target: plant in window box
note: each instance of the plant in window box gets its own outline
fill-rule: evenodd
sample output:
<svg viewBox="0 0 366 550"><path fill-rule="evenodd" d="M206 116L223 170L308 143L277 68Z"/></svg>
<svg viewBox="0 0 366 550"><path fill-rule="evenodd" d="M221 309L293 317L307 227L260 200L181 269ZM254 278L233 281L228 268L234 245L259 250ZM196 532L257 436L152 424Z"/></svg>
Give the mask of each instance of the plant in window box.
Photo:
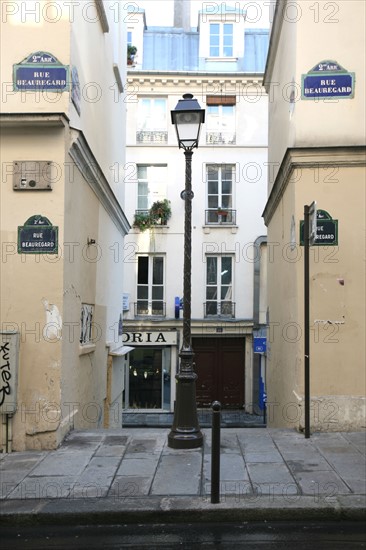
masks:
<svg viewBox="0 0 366 550"><path fill-rule="evenodd" d="M151 227L152 223L152 219L151 218L150 213L136 213L135 216L133 226L138 228L142 231L143 231Z"/></svg>
<svg viewBox="0 0 366 550"><path fill-rule="evenodd" d="M127 65L133 65L134 63L134 59L137 52L137 48L135 46L129 45L127 47Z"/></svg>
<svg viewBox="0 0 366 550"><path fill-rule="evenodd" d="M228 214L228 209L222 208L223 207L219 207L217 210L217 214L223 216L227 216Z"/></svg>
<svg viewBox="0 0 366 550"><path fill-rule="evenodd" d="M170 201L166 199L161 201L157 201L153 203L150 209L150 216L153 224L157 224L166 225L171 216L171 212Z"/></svg>

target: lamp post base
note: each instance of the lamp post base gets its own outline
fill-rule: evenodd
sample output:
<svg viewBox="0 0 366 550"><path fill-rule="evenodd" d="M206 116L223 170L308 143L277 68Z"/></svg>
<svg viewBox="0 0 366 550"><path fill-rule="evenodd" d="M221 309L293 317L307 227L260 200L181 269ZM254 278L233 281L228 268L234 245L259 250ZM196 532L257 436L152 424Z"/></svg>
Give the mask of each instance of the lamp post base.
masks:
<svg viewBox="0 0 366 550"><path fill-rule="evenodd" d="M203 444L203 435L200 430L197 414L196 401L195 383L197 376L194 372L189 372L176 375L177 384L176 407L172 428L168 436L168 447L175 449L192 449L201 447Z"/></svg>

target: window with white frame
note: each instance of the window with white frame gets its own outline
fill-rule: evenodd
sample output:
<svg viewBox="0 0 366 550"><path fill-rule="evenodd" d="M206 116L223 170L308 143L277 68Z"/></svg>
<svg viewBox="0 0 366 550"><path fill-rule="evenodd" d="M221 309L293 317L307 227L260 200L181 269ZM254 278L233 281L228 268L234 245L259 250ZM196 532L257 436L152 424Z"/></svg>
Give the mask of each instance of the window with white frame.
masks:
<svg viewBox="0 0 366 550"><path fill-rule="evenodd" d="M206 111L206 144L224 144L231 145L236 143L235 110L235 104L207 104Z"/></svg>
<svg viewBox="0 0 366 550"><path fill-rule="evenodd" d="M167 187L167 165L137 165L138 190L137 197L137 211L143 212L147 212L151 207L154 202L166 199Z"/></svg>
<svg viewBox="0 0 366 550"><path fill-rule="evenodd" d="M233 208L233 189L235 178L235 165L226 165L208 164L206 167L207 191L207 199L206 224L236 224L236 212Z"/></svg>
<svg viewBox="0 0 366 550"><path fill-rule="evenodd" d="M164 256L154 255L142 255L137 257L137 290L136 315L156 315L161 316L165 315L164 288Z"/></svg>
<svg viewBox="0 0 366 550"><path fill-rule="evenodd" d="M210 23L210 57L233 57L233 23L222 23L218 22L216 23Z"/></svg>
<svg viewBox="0 0 366 550"><path fill-rule="evenodd" d="M205 316L220 316L235 317L235 312L233 297L233 256L225 255L206 255L206 291Z"/></svg>
<svg viewBox="0 0 366 550"><path fill-rule="evenodd" d="M167 143L168 139L167 122L167 102L165 98L140 98L138 106L137 134L136 137L137 143Z"/></svg>
<svg viewBox="0 0 366 550"><path fill-rule="evenodd" d="M93 322L94 306L90 304L82 304L81 309L81 320L80 343L82 345L87 345L93 343L93 333L92 335Z"/></svg>
<svg viewBox="0 0 366 550"><path fill-rule="evenodd" d="M131 46L133 45L132 42L132 31L128 30L127 33L127 46Z"/></svg>

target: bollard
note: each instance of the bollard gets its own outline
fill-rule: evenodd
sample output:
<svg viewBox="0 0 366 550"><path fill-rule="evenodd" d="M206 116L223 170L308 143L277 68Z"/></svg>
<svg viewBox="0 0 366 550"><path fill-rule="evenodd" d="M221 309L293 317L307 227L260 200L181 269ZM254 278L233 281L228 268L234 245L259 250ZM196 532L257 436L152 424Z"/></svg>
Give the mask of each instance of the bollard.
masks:
<svg viewBox="0 0 366 550"><path fill-rule="evenodd" d="M220 432L221 410L221 403L215 400L212 404L212 438L211 461L211 503L220 503Z"/></svg>

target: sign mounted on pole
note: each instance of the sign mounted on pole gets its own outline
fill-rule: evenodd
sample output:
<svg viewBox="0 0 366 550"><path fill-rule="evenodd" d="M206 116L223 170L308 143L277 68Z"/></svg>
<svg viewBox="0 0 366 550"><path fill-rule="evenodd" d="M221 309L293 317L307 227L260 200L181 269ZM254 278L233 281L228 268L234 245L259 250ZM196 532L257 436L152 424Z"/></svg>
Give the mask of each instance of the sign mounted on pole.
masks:
<svg viewBox="0 0 366 550"><path fill-rule="evenodd" d="M316 230L315 239L310 242L310 246L338 246L338 220L333 220L328 212L324 210L316 210ZM304 220L300 220L300 245L303 246L304 244Z"/></svg>
<svg viewBox="0 0 366 550"><path fill-rule="evenodd" d="M345 98L353 98L355 86L355 74L346 70L335 61L326 60L319 63L306 74L302 74L302 99Z"/></svg>
<svg viewBox="0 0 366 550"><path fill-rule="evenodd" d="M14 90L21 91L32 91L63 92L69 90L69 67L61 64L55 56L47 52L40 51L31 54L24 59L21 63L13 65L13 80Z"/></svg>

